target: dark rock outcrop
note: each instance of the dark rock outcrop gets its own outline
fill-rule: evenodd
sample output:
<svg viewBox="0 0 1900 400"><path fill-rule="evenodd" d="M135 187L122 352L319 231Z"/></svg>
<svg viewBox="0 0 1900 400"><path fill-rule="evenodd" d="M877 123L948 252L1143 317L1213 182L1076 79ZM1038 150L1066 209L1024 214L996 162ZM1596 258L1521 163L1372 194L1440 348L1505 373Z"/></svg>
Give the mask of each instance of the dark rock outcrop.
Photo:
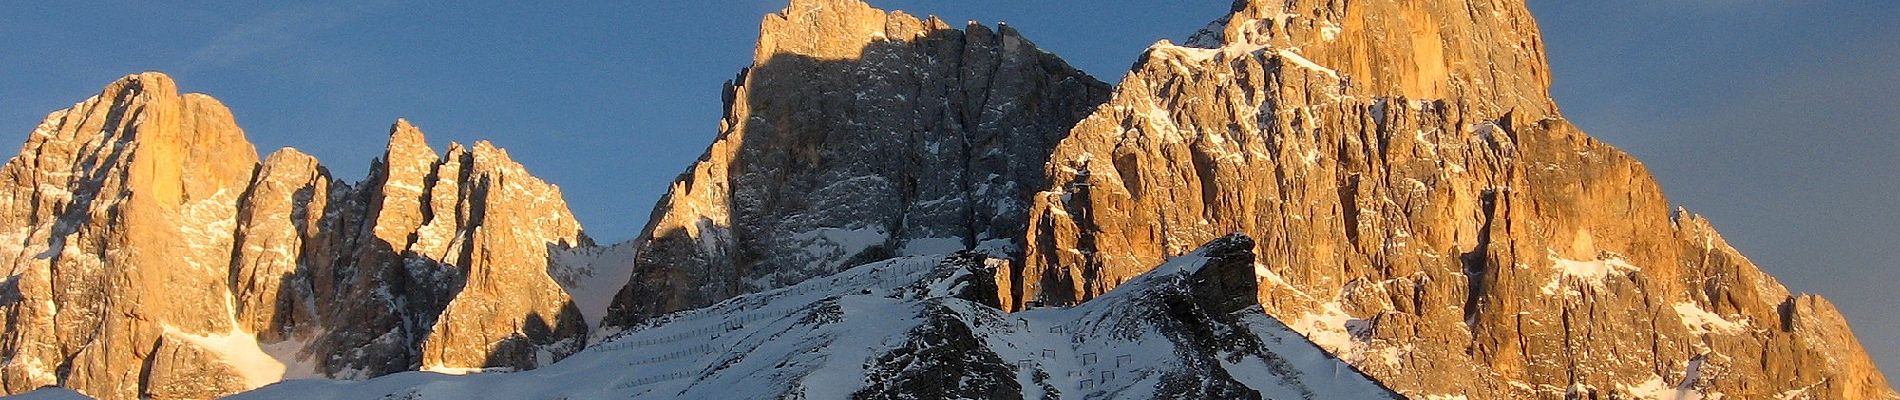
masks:
<svg viewBox="0 0 1900 400"><path fill-rule="evenodd" d="M702 158L680 176L653 211L650 224L639 239L633 279L616 299L607 324L620 326L660 313L707 305L732 296L785 285L835 272L841 267L902 254L925 254L977 248L999 254L1016 252L1030 192L1042 186L1042 163L1071 126L1106 98L1108 86L1042 51L1007 25L995 31L973 23L961 31L940 20L874 9L858 0L799 0L763 21L754 63L726 87L726 114L716 141Z"/></svg>

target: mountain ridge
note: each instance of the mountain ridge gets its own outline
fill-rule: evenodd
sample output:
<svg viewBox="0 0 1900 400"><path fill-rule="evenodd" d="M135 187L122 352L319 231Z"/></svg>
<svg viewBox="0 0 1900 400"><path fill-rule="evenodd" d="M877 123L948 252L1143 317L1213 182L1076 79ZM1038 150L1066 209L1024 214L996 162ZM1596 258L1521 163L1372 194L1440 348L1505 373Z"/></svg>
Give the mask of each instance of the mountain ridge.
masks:
<svg viewBox="0 0 1900 400"><path fill-rule="evenodd" d="M12 329L0 344L8 393L58 381L102 397L206 397L268 383L234 361L248 357L280 358L283 344L315 375L367 378L371 394L473 395L411 370L457 373L535 369L584 352L597 363L617 342L665 331L676 316L734 307L730 299L847 276L856 265L903 263L955 250L983 265L961 283L994 289L948 296L993 308L927 308L916 331L884 339L924 343L867 359L862 396L928 393L896 363L923 356L932 370L997 384L969 387L971 396L1104 391L1079 379L997 375L1001 357L953 361L931 346L1007 314L1107 309L1126 314L1165 292L1116 310L1092 300L1167 270L1201 244L1233 251L1245 232L1246 264L1198 281L1225 294L1194 303L1190 321L1218 320L1233 307L1261 312L1253 333L1173 342L1171 351L1192 353L1266 338L1330 351L1316 366L1365 373L1380 390L1427 398L1793 396L1852 398L1893 395L1831 305L1817 296L1791 294L1728 246L1703 218L1667 205L1640 163L1569 126L1556 111L1534 23L1518 2L1466 2L1465 6L1245 1L1183 46L1162 42L1147 50L1121 84L1111 88L1038 49L1008 26L962 28L848 0L799 0L763 20L756 60L726 87L727 115L708 154L682 174L639 239L603 248L585 237L558 194L485 141L439 153L404 119L392 125L388 150L356 185L333 179L313 157L283 149L260 161L222 107L205 95L179 94L163 74L132 75L64 114L89 115L69 128L50 116L1 176L12 177L0 202L28 234L9 262L15 272L7 322L53 313L28 299L80 294L137 300L158 288L52 283L90 267L111 283L197 282L228 303L130 311L96 320L116 337L61 340L153 349L87 356L143 360L135 378L108 363L30 354L46 334ZM1156 381L1168 393L1236 397L1300 375L1275 372L1234 381ZM81 223L50 188L126 201L81 207L94 219ZM36 178L71 173L45 166L100 161L85 179L48 187ZM1147 370L1236 374L1220 356ZM174 255L188 268L130 268L172 264L167 256L113 261L115 245ZM632 389L687 376L607 376ZM678 397L702 382L758 382L705 369ZM963 352L1009 342L1012 334L950 344ZM206 344L248 339L258 354L234 354ZM52 377L39 359L77 365L82 374ZM97 252L38 237L33 232L75 235ZM223 145L180 149L175 143L194 134ZM610 301L599 280L632 275ZM941 300L894 293L904 308ZM228 274L200 273L205 264L229 265ZM780 394L843 389L800 386ZM295 382L273 393L329 383Z"/></svg>
<svg viewBox="0 0 1900 400"><path fill-rule="evenodd" d="M428 147L415 127L400 119L392 126L390 152L373 164L371 177L353 185L332 178L315 159L294 150L280 150L261 160L223 107L207 95L177 92L177 85L164 74L149 72L122 78L91 99L47 117L19 155L2 168L9 249L4 260L10 272L6 319L9 328L0 345L8 360L0 375L8 393L61 383L106 398L202 398L265 385L285 376L368 377L412 368L531 367L579 350L586 332L566 295L545 273L546 265L528 266L552 249L588 244L554 188L532 177L491 144L451 145L445 158ZM506 297L488 283L496 278L512 281Z"/></svg>

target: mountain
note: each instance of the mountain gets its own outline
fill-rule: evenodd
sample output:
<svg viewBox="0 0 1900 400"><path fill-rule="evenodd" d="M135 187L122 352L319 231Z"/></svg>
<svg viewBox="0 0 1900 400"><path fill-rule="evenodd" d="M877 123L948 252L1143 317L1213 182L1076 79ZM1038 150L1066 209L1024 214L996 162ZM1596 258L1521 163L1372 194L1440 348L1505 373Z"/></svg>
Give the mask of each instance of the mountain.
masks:
<svg viewBox="0 0 1900 400"><path fill-rule="evenodd" d="M401 120L392 128L388 152L361 184L338 182L312 157L286 148L261 160L223 105L203 94L178 94L175 82L160 73L145 73L124 77L90 99L51 115L30 136L20 155L0 168L0 232L6 235L0 261L9 271L0 302L8 331L0 339L0 382L10 394L56 384L103 398L206 398L298 377L361 378L414 369L533 368L580 350L588 329L568 295L548 274L550 254L588 244L555 187L531 177L503 151L483 141L470 148L452 144L444 157L425 145L420 130Z"/></svg>
<svg viewBox="0 0 1900 400"><path fill-rule="evenodd" d="M263 387L240 398L1372 398L1899 399L1826 299L1790 292L1727 244L1703 217L1669 205L1642 163L1574 128L1548 94L1550 77L1536 22L1520 0L1398 1L1244 0L1184 43L1156 42L1111 86L1071 67L1006 26L963 25L879 10L857 0L797 0L764 19L753 63L725 86L725 114L706 154L677 178L638 239L600 247L585 236L554 186L536 179L490 143L433 150L414 126L397 120L386 153L359 184L336 180L314 158L286 148L260 160L224 107L153 72L126 77L91 99L49 117L0 173L1 259L6 265L0 383L11 394L54 384L101 398L207 398Z"/></svg>
<svg viewBox="0 0 1900 400"><path fill-rule="evenodd" d="M857 0L798 0L763 20L754 62L725 88L725 115L712 148L677 179L654 209L648 227L638 239L632 282L617 296L609 324L619 326L662 313L704 306L736 295L770 289L829 274L858 263L902 255L982 248L1001 254L1017 249L1029 191L1042 186L1041 169L1054 143L1107 96L1108 86L1042 51L1007 25L994 30L973 22L961 31L938 19L877 10Z"/></svg>
<svg viewBox="0 0 1900 400"><path fill-rule="evenodd" d="M1769 397L1870 398L1894 394L1832 305L1817 296L1792 294L1725 243L1703 218L1669 205L1642 163L1572 127L1548 96L1549 75L1537 28L1523 2L1473 1L1428 2L1243 1L1183 46L1159 43L1149 49L1107 102L1058 144L1048 166L1049 188L1037 195L1025 243L1032 243L1015 278L1023 298L1061 305L1087 300L1196 243L1237 231L1255 236L1268 281L1259 295L1268 312L1397 391L1414 397L1521 398Z"/></svg>
<svg viewBox="0 0 1900 400"><path fill-rule="evenodd" d="M1081 305L1203 242L1237 231L1258 237L1265 283L1258 294L1268 313L1405 395L1491 398L1743 396L1866 398L1893 393L1830 304L1816 296L1792 294L1725 244L1701 217L1669 206L1642 163L1570 126L1548 94L1550 76L1536 24L1522 1L1338 2L1245 0L1182 45L1159 42L1142 55L1113 93L1049 146L1042 177L1021 181L1029 212L990 213L993 225L1023 228L1021 238L964 240L962 246L1012 260L1000 306L1008 310ZM788 118L731 111L721 140L655 211L657 223L642 240L685 231L694 254L727 254L715 261L640 252L635 281L616 303L665 298L652 304L695 305L714 298L703 287L695 272L727 277L752 290L814 276L855 257L903 254L916 240L891 240L892 224L886 207L856 201L904 193L885 185L890 168L852 173L865 159L917 151L891 142L906 130L886 128L840 152L774 137L762 145L773 153L750 154L729 148L761 133L745 124ZM760 52L747 79L756 81L781 42L860 43L877 35L833 32L838 26L886 26L887 13L866 12L860 2L797 2L762 24ZM869 83L911 75L863 78L861 65L883 60L866 51L861 59L830 54L849 70L800 69L795 85L770 91L800 99L759 101L757 88L731 102L779 105L839 93L869 100L889 97L881 86L831 86L842 76ZM839 114L797 127L842 125L830 134L876 124L853 119L900 109L867 100L846 105L817 102L795 112ZM725 179L706 164L745 165L765 162L766 180ZM733 195L726 201L679 201L681 190ZM830 178L805 187L802 172ZM727 240L746 237L791 237L799 240ZM790 195L758 194L803 186ZM787 168L780 157L806 157ZM899 167L898 175L928 171Z"/></svg>

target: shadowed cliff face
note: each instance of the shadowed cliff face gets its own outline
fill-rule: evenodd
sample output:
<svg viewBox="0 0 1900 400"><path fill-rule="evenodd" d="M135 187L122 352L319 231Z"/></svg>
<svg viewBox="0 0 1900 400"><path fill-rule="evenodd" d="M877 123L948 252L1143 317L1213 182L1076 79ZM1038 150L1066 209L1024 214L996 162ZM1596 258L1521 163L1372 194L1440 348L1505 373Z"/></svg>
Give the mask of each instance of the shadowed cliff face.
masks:
<svg viewBox="0 0 1900 400"><path fill-rule="evenodd" d="M1258 294L1270 313L1403 394L1495 398L1629 397L1679 392L1747 397L1808 394L1823 398L1867 398L1893 393L1844 325L1824 300L1790 293L1724 244L1700 217L1670 207L1641 163L1564 122L1546 93L1548 77L1535 25L1521 1L1369 2L1244 1L1184 47L1161 43L1151 48L1107 102L1059 143L1046 169L1050 187L1034 199L1022 266L1015 277L1019 303L1071 304L1092 298L1195 244L1238 230L1257 237L1264 283ZM1806 328L1790 329L1792 321L1815 321Z"/></svg>
<svg viewBox="0 0 1900 400"><path fill-rule="evenodd" d="M368 181L354 187L333 179L315 159L287 148L260 162L227 110L206 95L177 93L176 84L160 73L127 76L92 98L47 117L17 156L0 169L0 260L8 271L0 352L8 361L0 373L7 394L58 384L101 398L207 398L264 385L285 377L366 377L419 368L533 368L580 350L587 329L563 290L548 277L549 250L588 244L554 188L532 177L490 144L453 145L445 158L428 148L415 128L400 120L392 130L390 150Z"/></svg>
<svg viewBox="0 0 1900 400"><path fill-rule="evenodd" d="M707 305L725 298L826 275L844 266L904 254L980 249L998 254L1016 253L1029 190L1038 186L1048 151L1073 123L1106 98L1107 86L1040 50L1007 26L996 32L975 23L960 31L935 18L920 20L899 12L887 13L854 1L794 1L786 10L765 18L755 62L726 89L727 110L714 145L676 183L655 209L646 233L636 240L639 250L631 283L616 298L607 325L622 325L659 313Z"/></svg>
<svg viewBox="0 0 1900 400"><path fill-rule="evenodd" d="M328 354L323 373L345 377L365 377L416 369L533 368L580 350L587 330L566 293L547 275L550 248L588 245L555 188L534 178L491 144L481 141L471 148L451 143L445 156L438 156L424 141L419 130L400 120L392 130L390 149L363 186L337 196L353 196L369 206L362 211L335 215L366 215L356 226L341 226L331 235L344 235L355 245L345 254L313 254L317 257L342 257L344 264L337 269L317 272L334 289L319 293L327 310L326 326L345 326L350 329L326 329L319 333L317 354Z"/></svg>

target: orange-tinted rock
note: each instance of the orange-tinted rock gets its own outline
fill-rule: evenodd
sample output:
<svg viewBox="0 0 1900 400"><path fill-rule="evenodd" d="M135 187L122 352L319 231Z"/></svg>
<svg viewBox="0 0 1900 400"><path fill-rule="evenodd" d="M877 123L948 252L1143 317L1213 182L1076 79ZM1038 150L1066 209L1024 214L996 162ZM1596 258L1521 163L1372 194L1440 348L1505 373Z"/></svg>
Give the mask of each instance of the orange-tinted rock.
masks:
<svg viewBox="0 0 1900 400"><path fill-rule="evenodd" d="M1718 239L1700 218L1672 211L1641 162L1572 128L1547 97L1548 76L1538 32L1522 1L1475 1L1245 2L1185 47L1161 43L1151 48L1106 104L1080 123L1055 150L1047 169L1051 186L1037 197L1025 243L1031 244L1016 274L1018 303L1072 304L1097 295L1194 245L1236 231L1257 237L1263 283L1259 295L1270 313L1402 394L1500 398L1629 397L1679 391L1740 397L1811 394L1821 398L1859 398L1892 392L1831 306L1793 296Z"/></svg>
<svg viewBox="0 0 1900 400"><path fill-rule="evenodd" d="M353 187L333 179L315 159L291 149L280 150L261 163L224 106L202 94L178 94L175 83L160 73L143 73L118 80L99 95L49 116L32 134L19 155L0 168L0 265L7 269L0 354L9 361L0 371L4 394L59 384L99 398L210 398L267 384L287 376L366 377L419 368L534 368L579 351L587 329L565 293L549 276L550 250L589 245L555 187L532 177L502 151L484 142L468 152L454 145L448 160L435 155L412 125L398 121L388 155L369 182Z"/></svg>

